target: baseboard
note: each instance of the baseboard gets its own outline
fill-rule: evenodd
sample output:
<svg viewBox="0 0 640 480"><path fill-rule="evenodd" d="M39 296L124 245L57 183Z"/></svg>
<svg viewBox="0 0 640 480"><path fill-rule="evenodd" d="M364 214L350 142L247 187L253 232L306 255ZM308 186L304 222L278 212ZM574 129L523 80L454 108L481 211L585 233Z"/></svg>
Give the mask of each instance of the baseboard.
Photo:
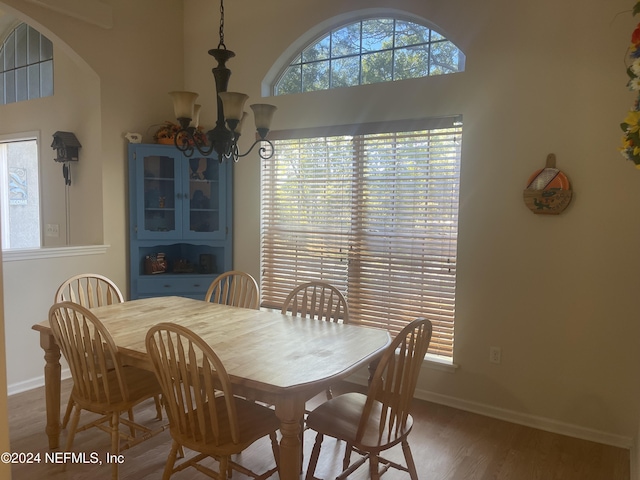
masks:
<svg viewBox="0 0 640 480"><path fill-rule="evenodd" d="M514 411L500 408L489 405L445 395L439 394L422 389L416 389L415 398L494 418L554 433L626 449L632 449L635 444L633 438L587 428L547 418ZM365 373L352 375L348 380L360 385L367 385L367 378ZM631 451L632 457L635 452Z"/></svg>
<svg viewBox="0 0 640 480"><path fill-rule="evenodd" d="M10 396L44 386L44 376L41 376L28 380L14 383L7 386L7 395ZM61 379L64 380L72 377L68 368L61 371Z"/></svg>
<svg viewBox="0 0 640 480"><path fill-rule="evenodd" d="M416 398L444 405L506 421L554 433L626 449L631 449L634 443L632 438L596 430L547 418L509 410L475 402L433 393L424 390L416 391Z"/></svg>

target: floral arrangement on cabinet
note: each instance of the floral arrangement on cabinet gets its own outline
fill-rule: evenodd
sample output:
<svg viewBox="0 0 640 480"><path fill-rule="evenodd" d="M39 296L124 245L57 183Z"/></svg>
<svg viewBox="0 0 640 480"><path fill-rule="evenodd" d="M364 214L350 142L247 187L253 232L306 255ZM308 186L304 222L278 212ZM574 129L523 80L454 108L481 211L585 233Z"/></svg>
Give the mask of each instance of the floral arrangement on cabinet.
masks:
<svg viewBox="0 0 640 480"><path fill-rule="evenodd" d="M155 133L153 137L156 143L173 145L175 136L178 134L178 140L179 144L182 141L181 136L183 135L178 133L181 128L180 126L169 121L165 121ZM194 136L201 145L208 145L208 140L206 134L201 126L198 126L194 132Z"/></svg>
<svg viewBox="0 0 640 480"><path fill-rule="evenodd" d="M628 85L629 89L636 93L636 98L634 102L633 107L628 113L625 119L620 125L624 133L620 150L623 156L634 163L636 168L640 169L640 22L636 27L632 34L630 47L628 53L630 64L627 69L627 73L629 77ZM635 4L633 11L633 15L640 13L640 1Z"/></svg>

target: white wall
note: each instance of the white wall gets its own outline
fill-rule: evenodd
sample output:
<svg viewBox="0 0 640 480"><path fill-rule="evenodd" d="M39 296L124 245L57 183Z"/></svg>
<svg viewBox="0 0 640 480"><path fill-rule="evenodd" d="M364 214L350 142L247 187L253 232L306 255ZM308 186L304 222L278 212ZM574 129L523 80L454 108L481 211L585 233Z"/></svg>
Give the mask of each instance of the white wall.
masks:
<svg viewBox="0 0 640 480"><path fill-rule="evenodd" d="M467 72L454 75L298 95L268 98L279 107L273 129L279 129L451 114L464 115L455 352L456 374L424 369L419 388L441 400L558 427L629 446L637 432L640 391L640 325L637 320L640 260L638 210L640 203L640 172L618 154L621 134L619 126L634 98L626 88L624 56L634 25L628 1L561 2L544 0L538 2L415 0L382 1L276 0L269 2L227 3L225 44L238 55L228 63L233 72L229 89L249 93L252 102L260 98L260 83L281 53L314 26L359 9L392 8L431 20L467 54ZM235 167L235 267L259 276L259 162L255 156L241 160ZM190 27L185 40L186 87L201 93L204 123L212 123L212 83L206 51L218 41L209 27L217 17L214 2L195 0L185 3L185 17ZM575 198L562 216L534 216L523 204L522 191L528 178L552 151L572 183ZM488 362L489 346L502 347L502 365Z"/></svg>

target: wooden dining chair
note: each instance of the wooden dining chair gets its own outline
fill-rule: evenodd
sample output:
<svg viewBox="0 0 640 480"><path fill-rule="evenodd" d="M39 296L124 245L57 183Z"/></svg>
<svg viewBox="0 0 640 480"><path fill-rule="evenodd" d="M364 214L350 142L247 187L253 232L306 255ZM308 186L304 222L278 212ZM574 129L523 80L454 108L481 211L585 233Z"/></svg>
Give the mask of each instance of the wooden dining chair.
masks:
<svg viewBox="0 0 640 480"><path fill-rule="evenodd" d="M219 275L211 284L205 296L205 301L245 308L259 309L259 290L257 282L254 277L247 273L240 271L232 270Z"/></svg>
<svg viewBox="0 0 640 480"><path fill-rule="evenodd" d="M326 321L340 323L348 323L349 319L349 310L347 302L343 294L334 286L328 283L319 281L314 281L301 284L294 288L285 299L281 311L282 314L290 313L294 316L305 317ZM326 395L327 399L331 399L333 395L330 387L326 389Z"/></svg>
<svg viewBox="0 0 640 480"><path fill-rule="evenodd" d="M152 430L133 421L132 408L142 402L160 394L160 387L153 372L130 366L123 368L117 348L110 334L99 319L85 307L73 302L61 302L53 305L49 312L49 320L54 338L69 366L73 381L72 398L75 409L69 429L65 450L70 452L76 433L95 426L111 435L110 454L115 455L163 431L165 426ZM82 409L101 416L78 429L78 425ZM113 462L112 467L112 479L118 479L118 462ZM120 429L120 424L127 425L129 433ZM121 416L124 412L128 413L128 420Z"/></svg>
<svg viewBox="0 0 640 480"><path fill-rule="evenodd" d="M313 318L326 321L348 323L349 319L349 312L348 305L344 296L336 287L328 283L320 281L314 281L301 284L294 288L286 298L281 309L283 314L290 313L294 316Z"/></svg>
<svg viewBox="0 0 640 480"><path fill-rule="evenodd" d="M58 288L55 294L54 303L69 301L79 304L87 308L90 308L124 302L124 297L117 285L112 280L105 276L93 273L85 273L73 276L63 282ZM62 428L66 428L74 406L72 398L70 396L62 423ZM157 418L162 420L162 413L159 398L155 398L156 404Z"/></svg>
<svg viewBox="0 0 640 480"><path fill-rule="evenodd" d="M169 323L161 323L148 330L146 337L146 347L153 364L155 373L164 393L163 399L168 417L173 442L163 475L163 480L167 480L175 473L191 466L211 477L226 480L234 469L253 478L266 479L278 470L279 454L276 432L280 424L273 410L261 405L234 396L230 379L221 361L209 345L196 334L183 326ZM263 474L259 475L231 460L230 456L241 452L264 436L270 436L276 466ZM200 453L176 466L176 456L184 447ZM208 457L214 457L219 463L219 471L216 472L198 462Z"/></svg>
<svg viewBox="0 0 640 480"><path fill-rule="evenodd" d="M408 472L412 480L419 480L407 438L412 429L413 419L409 412L421 366L431 340L432 326L429 320L421 318L413 321L402 330L385 351L372 378L367 395L359 393L347 393L336 397L322 404L307 416L307 426L317 432L316 440L311 455L306 477L307 480L313 479L319 456L323 437L326 435L346 442L343 471L336 479L345 479L369 459L371 479L376 480L391 467ZM380 457L380 453L398 444L402 445L406 466ZM351 454L354 450L363 456L350 466Z"/></svg>

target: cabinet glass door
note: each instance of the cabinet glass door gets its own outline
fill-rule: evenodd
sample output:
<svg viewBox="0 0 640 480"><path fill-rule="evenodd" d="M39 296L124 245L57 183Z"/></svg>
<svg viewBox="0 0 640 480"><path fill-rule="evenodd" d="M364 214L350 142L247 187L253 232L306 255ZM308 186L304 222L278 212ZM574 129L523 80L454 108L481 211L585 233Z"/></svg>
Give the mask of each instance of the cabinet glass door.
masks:
<svg viewBox="0 0 640 480"><path fill-rule="evenodd" d="M214 158L188 158L187 187L188 200L185 204L186 211L184 217L188 221L185 227L190 237L198 237L215 238L220 234L224 235L221 228L225 220L219 205L224 202L224 194L226 187L220 180L224 175L225 164L221 164Z"/></svg>
<svg viewBox="0 0 640 480"><path fill-rule="evenodd" d="M168 156L150 155L144 157L141 163L143 171L143 198L142 225L137 226L143 230L139 233L142 237L153 238L159 238L165 236L171 232L175 233L180 227L180 215L176 207L176 159Z"/></svg>

